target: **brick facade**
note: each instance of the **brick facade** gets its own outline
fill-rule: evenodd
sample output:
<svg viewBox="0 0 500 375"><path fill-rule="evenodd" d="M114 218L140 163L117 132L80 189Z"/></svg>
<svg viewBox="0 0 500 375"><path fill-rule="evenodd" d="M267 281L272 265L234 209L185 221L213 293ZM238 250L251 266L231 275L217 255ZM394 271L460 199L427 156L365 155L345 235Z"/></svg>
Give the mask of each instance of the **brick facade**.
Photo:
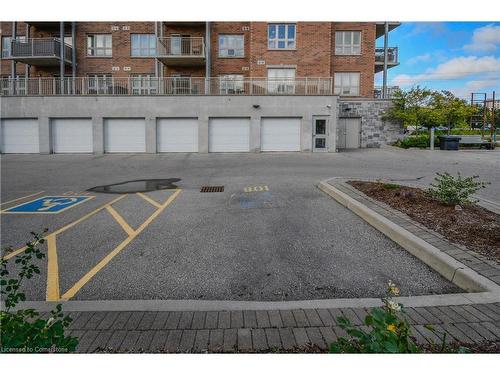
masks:
<svg viewBox="0 0 500 375"><path fill-rule="evenodd" d="M267 68L272 67L290 67L296 69L296 77L333 77L336 72L360 72L360 97L373 97L376 29L375 23L350 22L345 23L329 22L296 22L296 48L291 50L272 50L268 48L268 22L212 22L210 31L211 65L210 76L215 77L227 74L239 74L245 77L267 77ZM76 27L77 77L95 74L111 74L116 77L125 77L135 74L155 74L155 57L131 57L131 34L155 33L155 22L78 22ZM339 56L335 55L335 31L361 31L361 55ZM236 34L244 36L244 56L236 58L219 58L218 47L219 34ZM205 22L182 23L178 22L163 22L161 27L164 38L174 34L195 37L205 37L206 29ZM88 56L86 51L87 35L95 33L106 33L112 35L112 57L96 57ZM159 75L170 76L178 74L194 77L205 77L205 64L194 66L180 66L158 63ZM29 34L30 38L59 37L59 29L57 24L51 27L30 25ZM59 65L49 67L31 66L29 75L32 77L59 76ZM11 75L11 59L0 59L0 73L3 77ZM0 35L5 36L12 36L12 22L0 22ZM27 35L27 24L17 21L17 32L19 36ZM16 62L17 74L23 76L25 72L25 64ZM71 36L70 23L67 21L66 36ZM67 66L65 75L71 75L71 67Z"/></svg>

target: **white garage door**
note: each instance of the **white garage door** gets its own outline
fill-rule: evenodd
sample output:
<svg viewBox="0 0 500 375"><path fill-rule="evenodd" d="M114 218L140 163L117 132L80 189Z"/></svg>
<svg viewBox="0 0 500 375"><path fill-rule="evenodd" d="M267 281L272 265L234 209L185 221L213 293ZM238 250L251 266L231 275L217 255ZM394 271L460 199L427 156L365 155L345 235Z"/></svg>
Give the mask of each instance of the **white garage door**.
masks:
<svg viewBox="0 0 500 375"><path fill-rule="evenodd" d="M198 152L198 119L158 119L157 132L158 152Z"/></svg>
<svg viewBox="0 0 500 375"><path fill-rule="evenodd" d="M209 120L209 152L249 152L249 147L250 119L246 118L214 118Z"/></svg>
<svg viewBox="0 0 500 375"><path fill-rule="evenodd" d="M301 127L301 118L263 118L261 125L261 151L300 151Z"/></svg>
<svg viewBox="0 0 500 375"><path fill-rule="evenodd" d="M105 152L111 153L122 152L146 152L145 131L145 119L106 119L104 125L104 146Z"/></svg>
<svg viewBox="0 0 500 375"><path fill-rule="evenodd" d="M91 153L93 150L93 140L92 119L51 119L52 143L52 148L54 153Z"/></svg>
<svg viewBox="0 0 500 375"><path fill-rule="evenodd" d="M1 153L39 153L39 138L38 119L5 119L1 121L0 140Z"/></svg>

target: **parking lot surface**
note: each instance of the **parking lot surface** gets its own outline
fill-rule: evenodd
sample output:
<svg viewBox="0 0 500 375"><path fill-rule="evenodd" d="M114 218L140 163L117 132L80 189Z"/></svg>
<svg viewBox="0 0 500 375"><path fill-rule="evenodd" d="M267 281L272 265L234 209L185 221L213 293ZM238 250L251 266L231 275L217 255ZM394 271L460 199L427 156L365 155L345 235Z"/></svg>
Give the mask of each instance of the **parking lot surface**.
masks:
<svg viewBox="0 0 500 375"><path fill-rule="evenodd" d="M257 154L73 155L2 155L2 247L21 248L29 238L29 232L48 228L47 259L41 262L42 273L26 290L28 300L184 299L229 300L288 300L383 296L388 279L395 281L406 295L415 295L458 292L458 289L362 220L318 190L315 185L319 180L335 176L383 177L431 182L436 171L461 172L466 175L475 174L493 183L480 194L490 200L500 200L498 182L499 153L474 151L456 153L405 151L383 149L331 154ZM5 213L9 208L45 196L91 196L88 200L55 214L27 214ZM181 179L167 190L122 194L110 194L86 191L93 187L140 179L169 179ZM224 186L224 192L200 193L201 186Z"/></svg>

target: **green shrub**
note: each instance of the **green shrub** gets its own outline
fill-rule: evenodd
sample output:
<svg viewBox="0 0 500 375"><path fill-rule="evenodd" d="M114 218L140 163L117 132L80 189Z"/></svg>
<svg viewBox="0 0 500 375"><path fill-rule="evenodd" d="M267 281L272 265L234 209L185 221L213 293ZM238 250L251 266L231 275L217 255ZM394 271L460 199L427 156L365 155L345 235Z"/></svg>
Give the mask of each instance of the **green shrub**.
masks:
<svg viewBox="0 0 500 375"><path fill-rule="evenodd" d="M474 203L470 198L472 194L483 188L490 183L486 182L478 181L479 176L462 177L460 173L458 173L456 178L447 172L441 173L436 173L435 183L431 183L431 188L427 189L430 196L447 205L463 205L465 204Z"/></svg>
<svg viewBox="0 0 500 375"><path fill-rule="evenodd" d="M399 290L393 282L389 282L388 289L389 296L382 299L384 306L371 309L364 322L368 329L367 331L357 328L346 317L337 317L338 325L347 332L348 337L341 337L335 342L330 345L330 353L420 353L424 350L416 344L411 334L411 328L408 322L404 317L406 313L403 306L392 299L399 294ZM430 351L435 352L465 352L464 348L460 347L456 350L446 345L446 333L441 338L441 343L436 343L430 339L426 339ZM435 333L439 338L439 333L435 331L432 326L426 325L425 328Z"/></svg>
<svg viewBox="0 0 500 375"><path fill-rule="evenodd" d="M386 183L382 186L386 189L396 189L400 187L400 185L391 183Z"/></svg>
<svg viewBox="0 0 500 375"><path fill-rule="evenodd" d="M417 135L413 135L407 136L407 137L396 142L396 146L407 149L411 147L424 148L426 148L430 146L430 142L429 135L427 134L421 134Z"/></svg>
<svg viewBox="0 0 500 375"><path fill-rule="evenodd" d="M72 320L69 316L64 315L60 304L51 312L51 316L47 319L38 318L39 313L33 309L22 309L12 312L10 311L21 301L25 301L25 294L20 291L23 281L31 279L35 275L40 273L40 268L32 263L36 259L43 259L46 255L39 249L39 245L44 243L42 236L33 232L34 240L28 243L25 251L15 257L15 265L21 268L16 278L8 278L9 273L7 269L8 261L3 256L1 260L0 273L1 278L0 282L2 299L5 304L5 311L0 311L0 325L1 329L0 344L0 352L6 353L67 352L75 351L78 342L76 338L65 335L64 330L68 327Z"/></svg>

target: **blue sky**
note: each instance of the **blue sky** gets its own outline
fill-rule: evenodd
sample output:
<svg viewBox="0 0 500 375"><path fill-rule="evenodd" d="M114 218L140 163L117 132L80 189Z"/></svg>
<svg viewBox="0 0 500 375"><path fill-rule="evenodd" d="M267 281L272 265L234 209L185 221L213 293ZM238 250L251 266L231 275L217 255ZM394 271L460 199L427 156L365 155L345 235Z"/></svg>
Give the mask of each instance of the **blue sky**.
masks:
<svg viewBox="0 0 500 375"><path fill-rule="evenodd" d="M452 91L458 96L469 99L470 92L488 92L490 97L492 89L500 96L500 22L405 22L389 34L389 46L399 46L399 57L400 65L388 70L388 84L408 88L416 84L434 89L446 89ZM381 84L383 75L379 72L376 76L376 85ZM383 38L379 38L376 46L383 46Z"/></svg>

